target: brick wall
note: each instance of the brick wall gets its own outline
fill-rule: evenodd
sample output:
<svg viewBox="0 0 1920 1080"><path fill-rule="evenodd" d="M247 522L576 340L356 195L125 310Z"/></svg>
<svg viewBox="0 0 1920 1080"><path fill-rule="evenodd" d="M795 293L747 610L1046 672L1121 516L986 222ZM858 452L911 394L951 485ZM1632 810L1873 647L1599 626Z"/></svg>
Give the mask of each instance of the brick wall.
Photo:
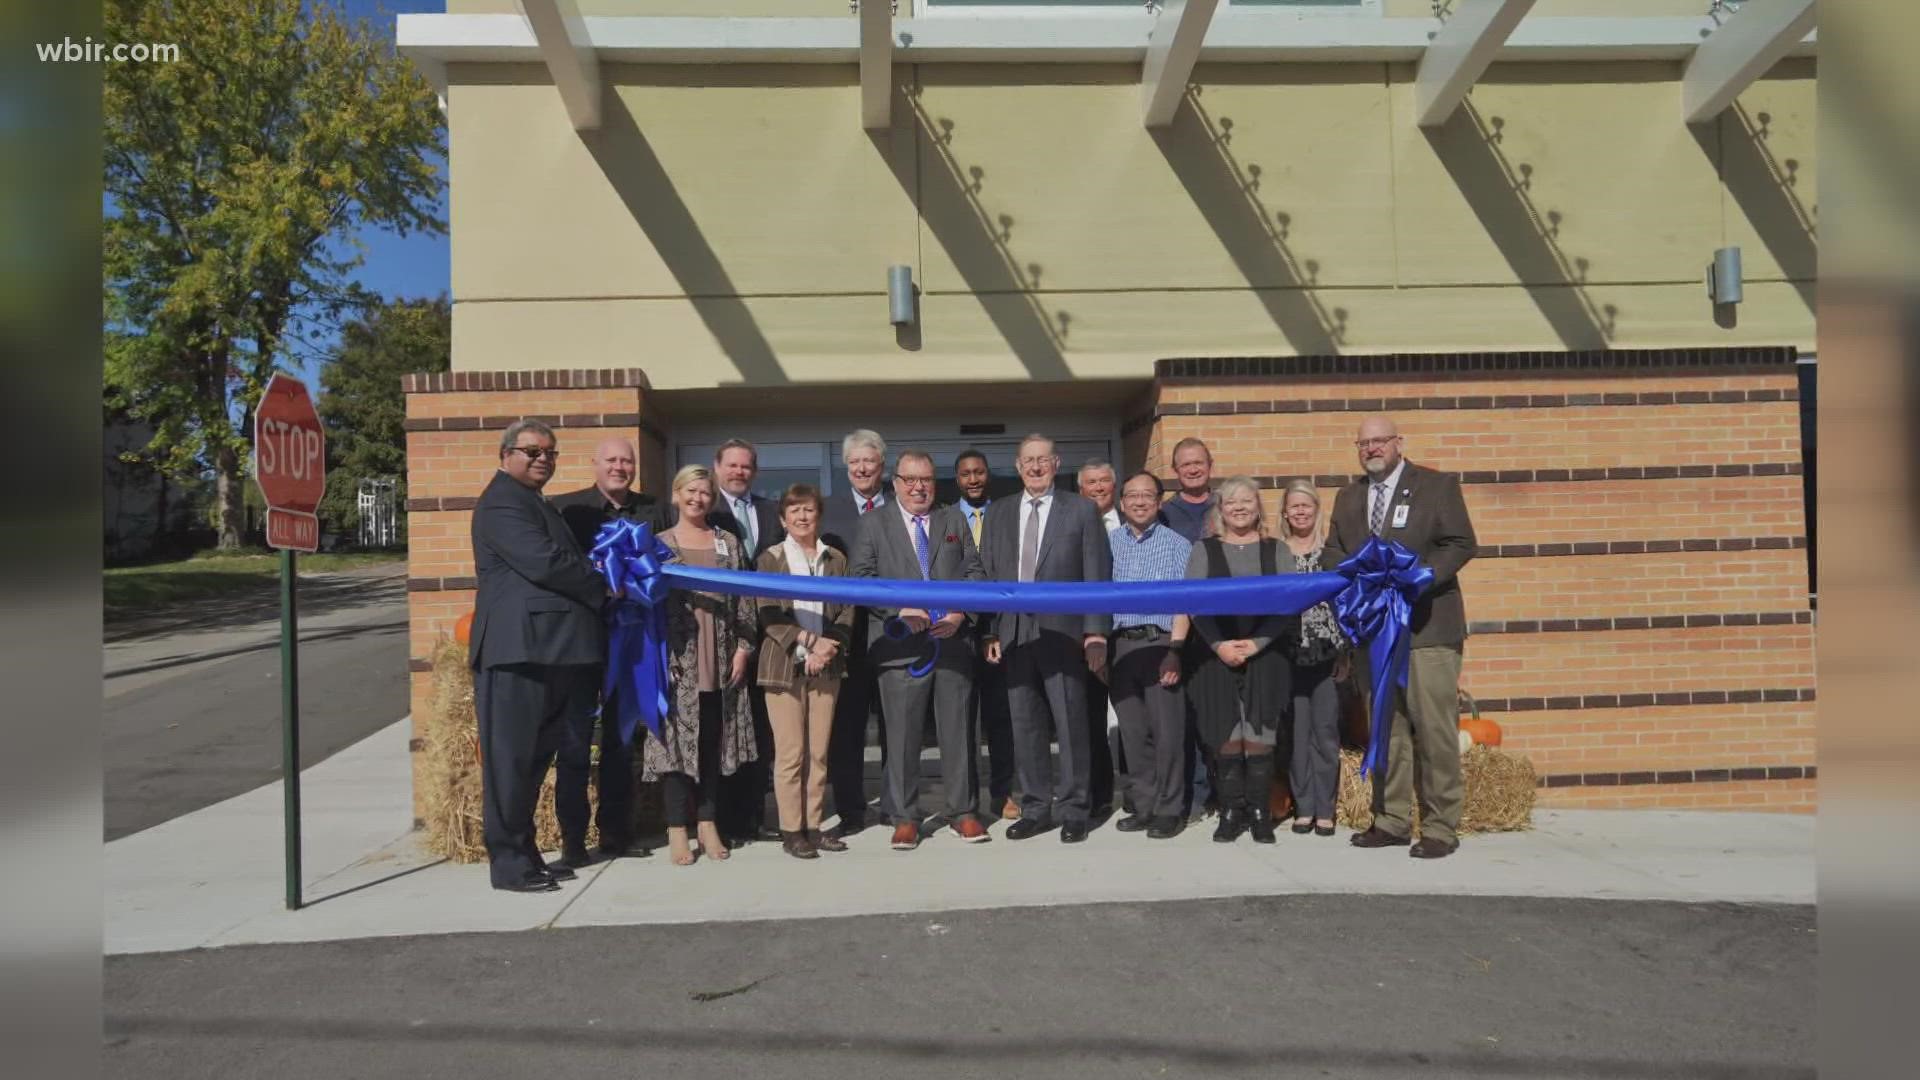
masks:
<svg viewBox="0 0 1920 1080"><path fill-rule="evenodd" d="M1790 349L1162 360L1153 393L1122 426L1126 463L1172 477L1168 452L1179 439L1198 435L1214 450L1217 478L1244 472L1262 483L1270 521L1277 521L1279 488L1293 476L1313 477L1329 510L1334 491L1358 472L1351 440L1362 416L1386 411L1399 422L1409 459L1461 475L1482 551L1462 575L1472 629L1462 682L1541 773L1543 805L1601 807L1656 806L1812 810L1815 796L1813 630L1808 598L1795 355Z"/></svg>
<svg viewBox="0 0 1920 1080"><path fill-rule="evenodd" d="M473 607L474 589L470 526L472 506L497 469L500 432L517 418L537 418L554 427L561 455L548 493L573 491L593 484L592 451L602 437L621 436L633 440L639 459L637 488L655 494L666 486L666 433L649 402L646 378L638 369L589 371L465 372L409 376L405 379L409 514L409 647L414 745L416 755L432 699L431 657L440 642L450 637L456 620ZM416 794L416 819L422 811Z"/></svg>

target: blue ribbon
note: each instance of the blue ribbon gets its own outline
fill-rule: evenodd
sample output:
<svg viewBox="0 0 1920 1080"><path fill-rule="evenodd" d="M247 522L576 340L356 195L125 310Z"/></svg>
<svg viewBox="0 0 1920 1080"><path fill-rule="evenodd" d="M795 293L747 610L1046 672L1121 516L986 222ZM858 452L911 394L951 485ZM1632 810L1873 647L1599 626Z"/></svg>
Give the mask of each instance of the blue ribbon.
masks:
<svg viewBox="0 0 1920 1080"><path fill-rule="evenodd" d="M1336 572L1352 580L1334 599L1334 610L1340 626L1350 640L1367 645L1372 698L1371 736L1360 769L1365 777L1386 763L1395 691L1407 688L1411 636L1410 619L1413 604L1434 579L1434 571L1400 544L1371 536L1361 549L1338 565Z"/></svg>
<svg viewBox="0 0 1920 1080"><path fill-rule="evenodd" d="M671 562L672 552L642 523L619 518L602 526L591 555L619 602L613 605L607 690L620 689L617 705L623 730L631 734L637 717L657 735L667 710L668 657L664 600L670 589L682 589L770 599L805 600L888 608L920 607L936 619L951 611L1051 614L1127 611L1173 611L1193 615L1291 615L1332 600L1343 631L1370 651L1374 699L1372 734L1363 767L1368 774L1385 761L1394 686L1406 687L1412 603L1434 577L1404 546L1374 537L1332 572L1148 582L1049 582L937 581L783 575L697 567ZM941 639L935 639L934 655L914 666L916 675L933 669Z"/></svg>

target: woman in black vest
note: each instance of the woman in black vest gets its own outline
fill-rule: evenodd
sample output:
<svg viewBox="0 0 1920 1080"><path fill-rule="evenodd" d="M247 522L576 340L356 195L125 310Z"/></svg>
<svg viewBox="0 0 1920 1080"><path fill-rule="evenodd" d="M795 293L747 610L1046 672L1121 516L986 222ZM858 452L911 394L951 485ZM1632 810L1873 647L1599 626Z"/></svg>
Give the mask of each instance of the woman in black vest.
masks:
<svg viewBox="0 0 1920 1080"><path fill-rule="evenodd" d="M1204 649L1187 685L1200 741L1213 760L1220 813L1214 841L1231 842L1248 831L1258 843L1274 843L1275 837L1269 799L1286 728L1283 721L1291 702L1291 664L1282 645L1299 633L1297 616L1195 616L1190 633ZM1235 476L1220 484L1210 537L1194 545L1187 569L1187 578L1271 575L1280 572L1280 544L1267 536L1258 485L1246 476Z"/></svg>

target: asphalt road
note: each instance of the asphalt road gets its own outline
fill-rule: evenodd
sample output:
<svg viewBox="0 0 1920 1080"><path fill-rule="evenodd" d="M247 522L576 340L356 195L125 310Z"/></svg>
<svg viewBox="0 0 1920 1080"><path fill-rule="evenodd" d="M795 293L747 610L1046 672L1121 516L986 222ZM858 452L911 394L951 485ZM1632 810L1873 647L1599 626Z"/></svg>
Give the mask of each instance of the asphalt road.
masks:
<svg viewBox="0 0 1920 1080"><path fill-rule="evenodd" d="M277 621L271 603L264 607L153 612L140 624L110 628L104 691L104 834L109 841L278 780L281 774L281 692ZM406 608L403 571L332 575L304 582L299 664L303 769L405 716L409 710Z"/></svg>
<svg viewBox="0 0 1920 1080"><path fill-rule="evenodd" d="M253 947L106 959L104 1075L143 1078L536 1077L828 1077L851 1080L1011 1077L1414 1077L1773 1078L1814 1076L1814 909L1632 902L1318 895L733 924L578 929Z"/></svg>

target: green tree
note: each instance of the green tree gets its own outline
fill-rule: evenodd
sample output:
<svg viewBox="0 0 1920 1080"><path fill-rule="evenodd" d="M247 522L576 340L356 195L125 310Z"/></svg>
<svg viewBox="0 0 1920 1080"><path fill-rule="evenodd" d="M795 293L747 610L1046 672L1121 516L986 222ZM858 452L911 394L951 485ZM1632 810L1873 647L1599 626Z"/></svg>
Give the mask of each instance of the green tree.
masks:
<svg viewBox="0 0 1920 1080"><path fill-rule="evenodd" d="M450 358L451 305L444 296L431 300L402 300L375 306L343 327L340 339L321 375L322 393L317 406L326 430L328 458L327 492L319 512L331 527L344 533L358 528L358 483L363 477L397 476L396 499L405 506L405 453L403 375L448 371Z"/></svg>
<svg viewBox="0 0 1920 1080"><path fill-rule="evenodd" d="M215 480L221 547L240 544L253 411L265 382L294 348L368 301L347 277L363 258L357 237L364 229L443 232L437 211L445 126L432 89L385 36L325 5L291 0L107 0L104 25L109 41L182 42L184 55L175 63L107 65L104 69L106 388L109 402L154 425L150 459L172 474L209 468Z"/></svg>

